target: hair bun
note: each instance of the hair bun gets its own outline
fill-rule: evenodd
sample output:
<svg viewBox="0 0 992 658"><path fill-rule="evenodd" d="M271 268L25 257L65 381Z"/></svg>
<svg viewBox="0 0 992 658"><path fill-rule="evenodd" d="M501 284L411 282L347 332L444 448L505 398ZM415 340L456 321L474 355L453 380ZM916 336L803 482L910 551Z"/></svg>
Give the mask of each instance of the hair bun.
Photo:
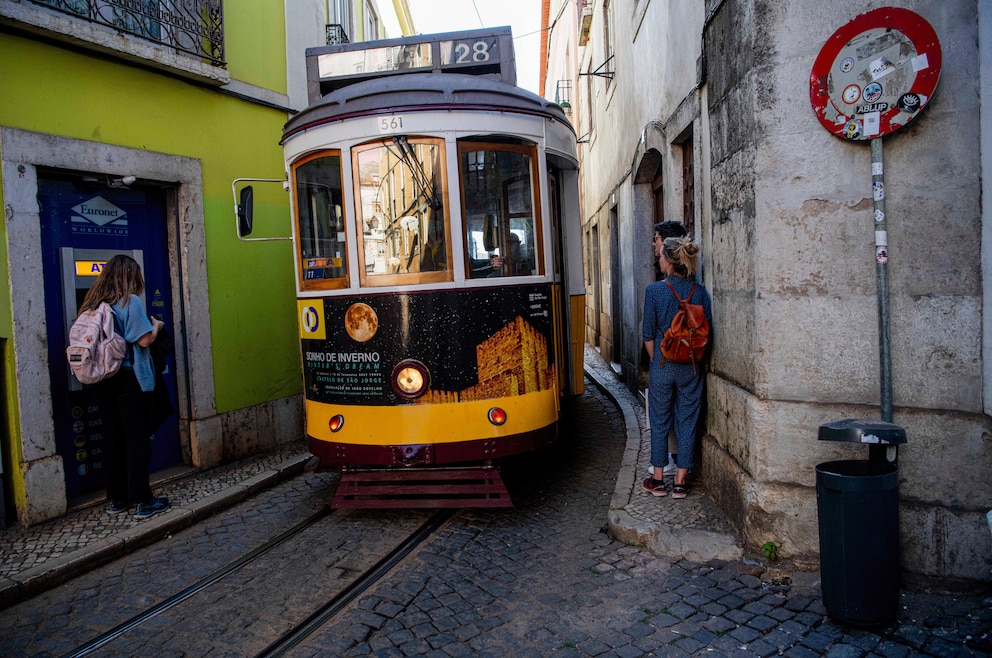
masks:
<svg viewBox="0 0 992 658"><path fill-rule="evenodd" d="M686 255L691 256L695 256L699 253L700 248L698 244L687 238L681 245L683 250Z"/></svg>

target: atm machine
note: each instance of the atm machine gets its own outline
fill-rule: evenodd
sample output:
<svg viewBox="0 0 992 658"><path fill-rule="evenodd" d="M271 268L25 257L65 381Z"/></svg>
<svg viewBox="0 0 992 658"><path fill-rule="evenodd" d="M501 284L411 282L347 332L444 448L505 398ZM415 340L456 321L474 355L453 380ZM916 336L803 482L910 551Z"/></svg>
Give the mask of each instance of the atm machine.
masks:
<svg viewBox="0 0 992 658"><path fill-rule="evenodd" d="M148 313L161 319L170 331L177 324L173 322L164 193L161 189L115 189L105 186L94 187L69 177L39 178L39 203L41 211L43 259L52 266L45 268L45 303L49 342L48 348L56 448L63 461L69 503L104 489L102 416L92 388L79 383L72 374L65 357L69 329L87 292L93 285L107 261L118 253L130 256L141 266L146 288L141 298ZM182 463L178 416L174 413L152 436L151 473ZM175 359L170 356L164 377L174 409L178 410Z"/></svg>
<svg viewBox="0 0 992 658"><path fill-rule="evenodd" d="M67 494L70 498L103 486L102 430L103 422L99 407L91 388L83 385L73 376L66 360L62 358L60 364L65 373L66 391L64 401L53 399L56 421L56 441L59 452L63 457L66 474ZM92 249L68 247L59 248L63 309L63 343L68 344L68 332L88 291L92 286L107 261L117 254L131 255L145 271L143 250ZM179 463L178 422L174 413L157 431L152 440L151 473ZM149 314L171 326L162 292L147 289L139 297ZM175 373L169 371L175 361L170 358L165 377L174 409L176 406ZM60 414L61 401L65 404Z"/></svg>

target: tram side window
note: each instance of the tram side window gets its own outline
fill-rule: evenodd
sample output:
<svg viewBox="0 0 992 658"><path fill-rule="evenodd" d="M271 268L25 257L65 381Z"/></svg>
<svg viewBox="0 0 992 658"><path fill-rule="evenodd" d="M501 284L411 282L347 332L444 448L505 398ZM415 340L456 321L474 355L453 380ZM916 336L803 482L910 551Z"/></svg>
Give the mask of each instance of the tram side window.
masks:
<svg viewBox="0 0 992 658"><path fill-rule="evenodd" d="M339 154L314 157L295 167L295 183L299 241L303 270L304 288L339 287L344 285L343 281L347 275L346 242L342 204L341 159Z"/></svg>
<svg viewBox="0 0 992 658"><path fill-rule="evenodd" d="M463 197L468 277L473 278L533 275L539 273L539 222L535 212L535 197L536 177L534 172L535 152L533 147L511 145L465 142L459 144L461 186Z"/></svg>
<svg viewBox="0 0 992 658"><path fill-rule="evenodd" d="M445 205L444 156L443 142L437 139L396 137L355 148L356 196L361 230L360 267L363 285L383 285L446 281L451 279L449 227Z"/></svg>

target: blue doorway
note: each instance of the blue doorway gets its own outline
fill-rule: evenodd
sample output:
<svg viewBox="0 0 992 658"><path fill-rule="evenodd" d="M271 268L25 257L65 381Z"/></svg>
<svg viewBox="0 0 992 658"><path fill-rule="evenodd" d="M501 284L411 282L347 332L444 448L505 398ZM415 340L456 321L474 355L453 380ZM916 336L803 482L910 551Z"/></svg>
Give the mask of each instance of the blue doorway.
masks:
<svg viewBox="0 0 992 658"><path fill-rule="evenodd" d="M65 357L67 332L88 289L92 286L104 262L120 252L133 257L141 264L146 286L143 301L148 312L162 320L170 331L175 326L172 309L170 265L166 219L166 201L171 189L137 183L126 187L121 181L55 172L39 172L39 201L49 360L56 448L64 464L67 499L72 500L104 489L102 416L91 390L80 385L69 372ZM151 472L159 471L182 463L178 419L174 413L156 432L152 441ZM165 379L174 410L179 409L174 356L169 356Z"/></svg>

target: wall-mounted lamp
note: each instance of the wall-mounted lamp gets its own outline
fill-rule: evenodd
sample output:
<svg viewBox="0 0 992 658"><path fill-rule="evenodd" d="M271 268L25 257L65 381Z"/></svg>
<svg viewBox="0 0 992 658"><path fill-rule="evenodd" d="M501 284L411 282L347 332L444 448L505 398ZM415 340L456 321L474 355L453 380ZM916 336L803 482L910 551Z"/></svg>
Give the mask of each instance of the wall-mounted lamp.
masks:
<svg viewBox="0 0 992 658"><path fill-rule="evenodd" d="M571 80L558 80L556 87L555 102L559 105L566 116L571 117L572 113L572 108L570 100L571 96Z"/></svg>
<svg viewBox="0 0 992 658"><path fill-rule="evenodd" d="M132 175L128 175L120 178L114 178L109 180L109 186L113 188L128 188L137 181L136 177Z"/></svg>

